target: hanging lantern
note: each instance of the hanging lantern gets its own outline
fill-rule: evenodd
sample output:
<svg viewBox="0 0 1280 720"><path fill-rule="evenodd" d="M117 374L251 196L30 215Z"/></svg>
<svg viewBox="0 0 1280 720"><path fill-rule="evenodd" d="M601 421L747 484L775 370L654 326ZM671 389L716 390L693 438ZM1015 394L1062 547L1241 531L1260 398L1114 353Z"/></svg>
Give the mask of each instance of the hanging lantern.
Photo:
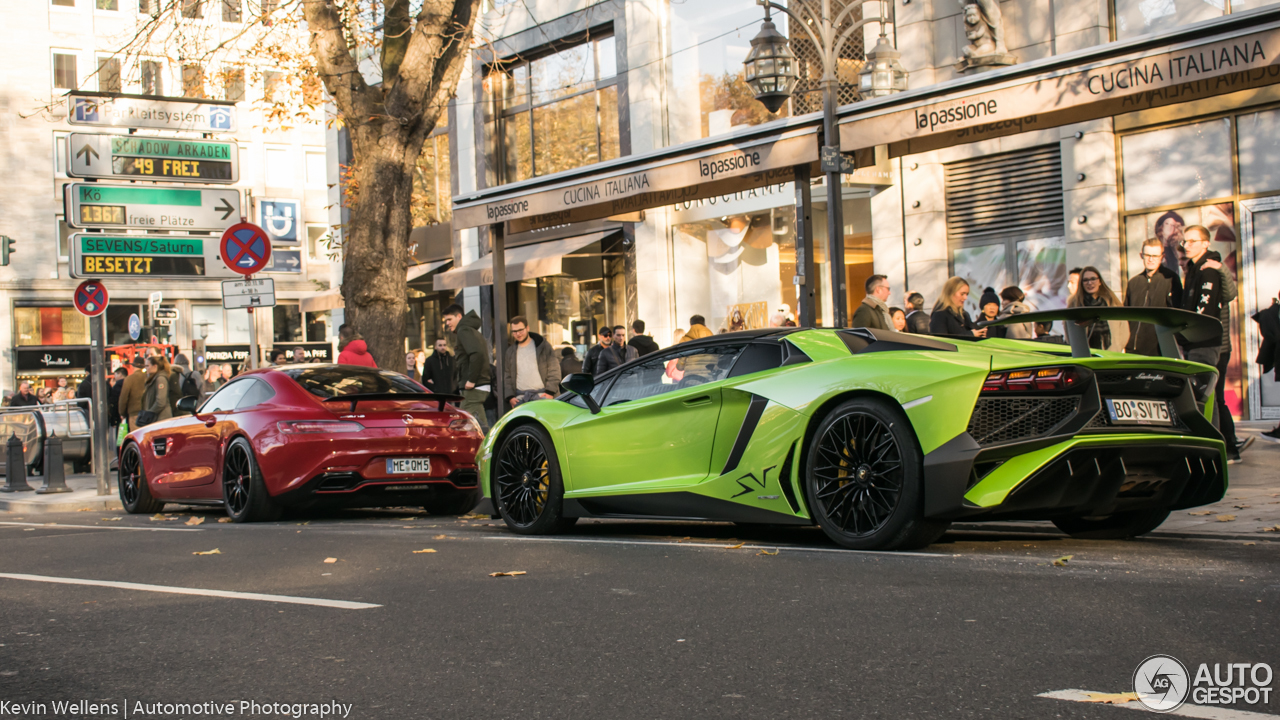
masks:
<svg viewBox="0 0 1280 720"><path fill-rule="evenodd" d="M746 81L757 99L772 113L776 113L791 95L796 81L795 57L789 47L787 38L778 32L770 17L766 5L766 16L760 31L751 41L751 49L744 63Z"/></svg>
<svg viewBox="0 0 1280 720"><path fill-rule="evenodd" d="M907 74L900 61L901 53L890 44L885 34L882 32L875 47L866 54L866 62L860 73L860 93L863 99L883 96L907 90Z"/></svg>

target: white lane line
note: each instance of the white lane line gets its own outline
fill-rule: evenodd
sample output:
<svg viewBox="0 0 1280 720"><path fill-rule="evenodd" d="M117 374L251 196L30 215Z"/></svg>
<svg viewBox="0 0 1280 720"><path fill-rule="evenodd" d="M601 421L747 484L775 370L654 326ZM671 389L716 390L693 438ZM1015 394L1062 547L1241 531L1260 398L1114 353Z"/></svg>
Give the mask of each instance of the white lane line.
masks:
<svg viewBox="0 0 1280 720"><path fill-rule="evenodd" d="M1159 714L1216 720L1276 720L1280 716L1228 708L1185 704L1176 710ZM1042 693L1036 696L1046 698L1098 704L1090 699L1092 695L1103 695L1104 693L1074 689L1066 689ZM1115 704L1111 706L1156 713L1135 700L1128 702Z"/></svg>
<svg viewBox="0 0 1280 720"><path fill-rule="evenodd" d="M688 542L578 538L532 537L511 535L507 536L484 536L484 539L506 541L598 544L672 546L687 548L716 549L725 549L730 541L710 542ZM897 557L902 556L936 558L952 558L951 554L926 553L893 551L871 551L835 548L816 548L786 545L743 545L740 550L775 550L786 549L790 551L851 554L863 554L888 557Z"/></svg>
<svg viewBox="0 0 1280 720"><path fill-rule="evenodd" d="M167 531L190 532L201 532L199 528L142 527L87 525L75 525L71 524L16 522L12 521L0 521L0 525L40 527L69 528L105 530L146 531Z"/></svg>
<svg viewBox="0 0 1280 720"><path fill-rule="evenodd" d="M376 608L382 605L358 602L267 594L179 587L125 582L93 580L10 573L0 573L0 578L62 584L94 586L131 590L214 597L318 606L354 610Z"/></svg>

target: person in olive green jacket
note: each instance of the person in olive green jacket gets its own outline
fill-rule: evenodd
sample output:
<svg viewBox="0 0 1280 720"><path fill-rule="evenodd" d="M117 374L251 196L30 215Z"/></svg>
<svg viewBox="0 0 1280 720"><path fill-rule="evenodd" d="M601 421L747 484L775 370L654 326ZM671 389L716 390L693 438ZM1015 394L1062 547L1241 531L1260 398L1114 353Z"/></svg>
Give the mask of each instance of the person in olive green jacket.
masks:
<svg viewBox="0 0 1280 720"><path fill-rule="evenodd" d="M489 345L481 333L481 320L473 310L464 314L461 305L453 304L446 308L441 316L448 331L455 333L457 337L455 363L459 392L464 398L461 409L473 415L484 431L488 431L489 425L484 405L492 390L491 357Z"/></svg>
<svg viewBox="0 0 1280 720"><path fill-rule="evenodd" d="M160 420L172 418L172 409L170 403L169 383L171 374L168 361L162 356L148 356L146 360L146 371L147 377L141 412L136 419L138 428Z"/></svg>
<svg viewBox="0 0 1280 720"><path fill-rule="evenodd" d="M122 382L118 406L123 420L127 425L129 431L136 429L136 418L143 408L143 400L146 388L147 375L145 371L145 361L141 355L136 355L133 359L132 364L133 370Z"/></svg>

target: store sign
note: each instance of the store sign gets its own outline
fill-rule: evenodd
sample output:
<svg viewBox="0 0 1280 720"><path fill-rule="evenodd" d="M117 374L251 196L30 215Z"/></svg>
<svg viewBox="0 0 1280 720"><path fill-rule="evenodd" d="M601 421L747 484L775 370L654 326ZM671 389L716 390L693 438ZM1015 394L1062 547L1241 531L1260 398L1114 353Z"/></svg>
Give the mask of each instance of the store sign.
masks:
<svg viewBox="0 0 1280 720"><path fill-rule="evenodd" d="M291 343L278 342L272 346L272 350L282 350L287 353L287 363L293 363L293 349L300 347L304 350L306 363L334 363L333 349L331 343L321 342Z"/></svg>
<svg viewBox="0 0 1280 720"><path fill-rule="evenodd" d="M235 365L248 361L250 345L246 344L242 345L206 345L205 352L205 358L208 365L228 363Z"/></svg>
<svg viewBox="0 0 1280 720"><path fill-rule="evenodd" d="M623 214L700 198L731 193L793 178L794 166L816 162L818 158L817 133L813 130L708 151L699 156L651 164L595 178L588 181L482 203L456 205L453 217L453 229L505 222L512 233Z"/></svg>
<svg viewBox="0 0 1280 720"><path fill-rule="evenodd" d="M67 174L73 177L127 180L154 180L175 182L234 183L239 180L239 145L233 141L215 141L149 136L70 133L67 143Z"/></svg>
<svg viewBox="0 0 1280 720"><path fill-rule="evenodd" d="M170 235L111 235L95 233L78 233L72 235L70 241L71 250L70 275L76 278L130 277L160 279L165 278L231 278L240 277L222 263L218 253L218 239L213 237Z"/></svg>
<svg viewBox="0 0 1280 720"><path fill-rule="evenodd" d="M66 218L73 227L95 229L140 229L206 231L220 231L240 221L240 192L234 189L165 187L146 185L114 185L103 183L69 183L64 186Z"/></svg>
<svg viewBox="0 0 1280 720"><path fill-rule="evenodd" d="M101 95L76 93L68 96L68 122L73 125L81 125L126 128L143 128L206 133L232 133L238 131L236 105L176 99L162 99L146 96Z"/></svg>
<svg viewBox="0 0 1280 720"><path fill-rule="evenodd" d="M1280 82L1280 25L1272 24L1269 29L1181 45L1171 49L1133 55L1017 80L908 107L850 119L840 124L841 148L846 151L888 145L892 157L1094 119L1223 94Z"/></svg>
<svg viewBox="0 0 1280 720"><path fill-rule="evenodd" d="M16 349L16 368L18 372L55 371L79 372L89 365L91 359L89 347L85 346L45 346L43 347L20 347Z"/></svg>

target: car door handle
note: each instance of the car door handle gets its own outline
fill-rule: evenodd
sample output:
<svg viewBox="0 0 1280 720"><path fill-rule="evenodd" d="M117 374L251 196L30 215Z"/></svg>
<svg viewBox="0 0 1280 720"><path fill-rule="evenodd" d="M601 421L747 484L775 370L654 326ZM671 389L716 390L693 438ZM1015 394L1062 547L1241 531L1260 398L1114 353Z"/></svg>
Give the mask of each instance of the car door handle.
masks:
<svg viewBox="0 0 1280 720"><path fill-rule="evenodd" d="M710 404L712 400L711 396L705 395L704 396L700 396L683 401L683 404L687 407L695 407Z"/></svg>

